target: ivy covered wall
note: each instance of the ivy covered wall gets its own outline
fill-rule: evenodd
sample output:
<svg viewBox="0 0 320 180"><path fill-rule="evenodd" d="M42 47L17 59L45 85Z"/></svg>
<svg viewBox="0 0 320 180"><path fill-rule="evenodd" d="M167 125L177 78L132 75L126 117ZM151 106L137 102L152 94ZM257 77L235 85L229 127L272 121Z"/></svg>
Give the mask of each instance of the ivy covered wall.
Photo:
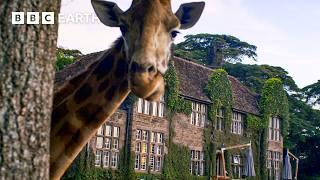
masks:
<svg viewBox="0 0 320 180"><path fill-rule="evenodd" d="M260 117L255 115L247 114L244 121L244 132L242 136L230 133L233 101L231 85L226 72L221 69L215 70L209 78L208 84L204 89L210 99L213 103L208 107L208 122L203 131L203 145L206 163L205 170L206 177L200 177L192 176L189 171L190 167L190 148L173 142L175 135L175 130L173 124L174 117L177 113L182 114L188 119L192 111L192 106L191 101L186 100L179 95L179 81L172 61L165 76L166 86L166 92L165 96L166 104L166 116L169 123L169 136L166 140L167 153L164 158L163 170L161 174L154 175L149 173L143 174L134 172L134 156L128 147L121 150L119 167L117 171L94 168L94 155L85 151L80 154L75 162L77 165L69 168L68 172L63 179L161 179L208 179L216 174L216 151L224 147L239 144L246 144L251 140L256 172L256 179L266 179L266 163L267 137L267 128L269 117L276 116L281 119L281 131L284 137L286 135L288 116L287 112L288 106L285 92L279 79L271 79L267 81L261 95L260 105L262 116ZM225 128L223 132L215 130L216 114L221 107L225 112ZM225 156L228 174L231 177L231 154L244 154L244 150L231 150L226 152ZM132 106L137 99L131 95L127 103L127 107Z"/></svg>

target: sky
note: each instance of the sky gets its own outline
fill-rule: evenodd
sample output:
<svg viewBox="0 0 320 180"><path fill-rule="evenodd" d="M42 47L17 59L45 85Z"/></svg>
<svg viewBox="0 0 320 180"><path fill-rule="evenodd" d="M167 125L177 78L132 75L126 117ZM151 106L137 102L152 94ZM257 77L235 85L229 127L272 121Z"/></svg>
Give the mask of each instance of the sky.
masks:
<svg viewBox="0 0 320 180"><path fill-rule="evenodd" d="M266 64L274 66L279 66L287 70L300 88L316 82L320 79L320 4L320 0L270 0L266 1L248 0L203 0L207 3L204 12L198 23L193 28L183 31L176 40L176 42L182 41L184 36L190 34L204 33L233 35L241 40L257 46L258 62L247 59L243 63L256 64ZM120 36L120 29L107 27L98 21L94 13L90 0L62 0L59 25L58 46L71 49L77 49L86 54L103 50L108 49L114 40ZM122 10L128 9L132 0L114 0ZM174 13L179 7L181 3L192 2L192 0L177 0L172 2Z"/></svg>

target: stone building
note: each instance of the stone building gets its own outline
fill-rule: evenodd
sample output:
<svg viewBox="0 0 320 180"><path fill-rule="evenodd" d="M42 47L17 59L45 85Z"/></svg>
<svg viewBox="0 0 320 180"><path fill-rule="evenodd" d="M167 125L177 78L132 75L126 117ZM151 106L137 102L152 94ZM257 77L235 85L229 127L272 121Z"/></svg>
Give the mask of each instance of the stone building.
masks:
<svg viewBox="0 0 320 180"><path fill-rule="evenodd" d="M168 152L167 141L170 135L169 126L169 121L166 115L166 103L163 97L160 102L149 102L140 98L133 106L127 107L121 107L98 131L95 137L93 137L89 143L95 154L95 166L110 169L117 169L119 165L120 152L125 146L129 146L134 159L134 168L136 172L158 174L162 172L165 156ZM248 129L246 120L249 115L260 117L261 116L258 104L259 95L251 91L234 77L228 76L229 80L231 84L234 103L232 109L232 121L230 127L226 127L224 121L224 111L222 108L216 115L215 129L212 135L215 137L216 151L215 176L223 176L222 160L220 148L252 142L252 148L254 156L255 168L258 178L262 168L265 167L267 172L272 179L280 179L283 149L283 141L280 131L280 120L275 117L271 118L269 123L267 139L267 149L261 149L260 142L262 137L255 137L253 130ZM215 70L180 58L173 57L174 65L180 84L179 88L181 97L188 101L192 101L192 111L191 115L186 115L182 113L178 113L173 116L172 123L174 134L173 143L188 147L190 151L190 173L196 176L202 176L206 175L205 167L206 163L203 133L208 121L208 107L211 103L204 90L210 75ZM236 149L229 152L226 158L229 163L227 175L235 179L239 179L242 177L245 160L245 150L241 149ZM76 73L80 71L88 64L100 54L94 53L83 57L77 62L57 73L56 78L56 84L59 85ZM261 154L265 155L266 162L261 162Z"/></svg>

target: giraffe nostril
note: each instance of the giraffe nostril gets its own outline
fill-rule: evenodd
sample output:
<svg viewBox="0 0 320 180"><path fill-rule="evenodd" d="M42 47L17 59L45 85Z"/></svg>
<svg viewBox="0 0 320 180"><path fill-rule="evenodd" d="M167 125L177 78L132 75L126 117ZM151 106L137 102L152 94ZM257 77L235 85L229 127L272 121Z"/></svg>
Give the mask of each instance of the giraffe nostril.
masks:
<svg viewBox="0 0 320 180"><path fill-rule="evenodd" d="M152 65L148 67L147 70L148 73L152 74L156 73L156 68Z"/></svg>

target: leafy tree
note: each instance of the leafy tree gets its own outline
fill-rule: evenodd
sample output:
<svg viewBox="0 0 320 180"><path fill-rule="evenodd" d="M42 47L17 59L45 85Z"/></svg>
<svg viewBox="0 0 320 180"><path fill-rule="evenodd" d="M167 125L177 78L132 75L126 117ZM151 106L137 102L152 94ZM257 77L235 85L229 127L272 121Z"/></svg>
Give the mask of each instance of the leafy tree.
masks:
<svg viewBox="0 0 320 180"><path fill-rule="evenodd" d="M263 86L265 81L270 78L279 78L283 82L284 86L287 91L295 92L299 92L300 91L298 87L292 77L288 75L288 72L283 69L284 68L265 65L250 65L238 63L235 64L227 63L223 66L229 74L236 77L243 83L254 91L259 93Z"/></svg>
<svg viewBox="0 0 320 180"><path fill-rule="evenodd" d="M78 50L73 50L61 48L57 48L56 53L57 60L56 61L55 67L57 71L61 70L62 69L68 65L71 64L76 61L76 59L82 56L83 54Z"/></svg>
<svg viewBox="0 0 320 180"><path fill-rule="evenodd" d="M226 35L201 34L200 34L195 35L189 35L185 36L185 41L182 42L176 45L175 50L175 55L181 57L191 60L195 60L202 64L213 65L215 63L220 64L223 62L213 62L213 59L218 60L217 56L221 53L221 60L229 62L241 62L246 57L250 58L256 61L257 57L256 51L257 47L246 42L240 40L234 36Z"/></svg>
<svg viewBox="0 0 320 180"><path fill-rule="evenodd" d="M222 35L199 34L197 35L191 35L187 36L185 41L177 45L175 55L194 61L201 64L210 64L208 60L210 53L210 49L215 46L222 47L222 53L224 57L224 60L230 62L224 64L223 67L229 74L237 78L252 90L260 94L266 80L270 78L279 78L283 83L288 96L289 108L289 124L288 135L285 140L286 146L296 155L301 158L300 159L299 177L314 179L320 176L320 167L317 162L320 162L320 111L314 109L309 105L320 104L320 81L317 82L302 89L299 89L292 77L288 75L287 71L280 67L276 67L267 65L248 65L240 63L245 56L256 60L256 47L247 43L241 41L235 37ZM241 45L247 48L235 48ZM307 100L308 104L303 100Z"/></svg>
<svg viewBox="0 0 320 180"><path fill-rule="evenodd" d="M314 105L320 105L320 79L319 81L315 83L310 85L303 88L302 91L303 91L306 98L306 102L311 104Z"/></svg>

